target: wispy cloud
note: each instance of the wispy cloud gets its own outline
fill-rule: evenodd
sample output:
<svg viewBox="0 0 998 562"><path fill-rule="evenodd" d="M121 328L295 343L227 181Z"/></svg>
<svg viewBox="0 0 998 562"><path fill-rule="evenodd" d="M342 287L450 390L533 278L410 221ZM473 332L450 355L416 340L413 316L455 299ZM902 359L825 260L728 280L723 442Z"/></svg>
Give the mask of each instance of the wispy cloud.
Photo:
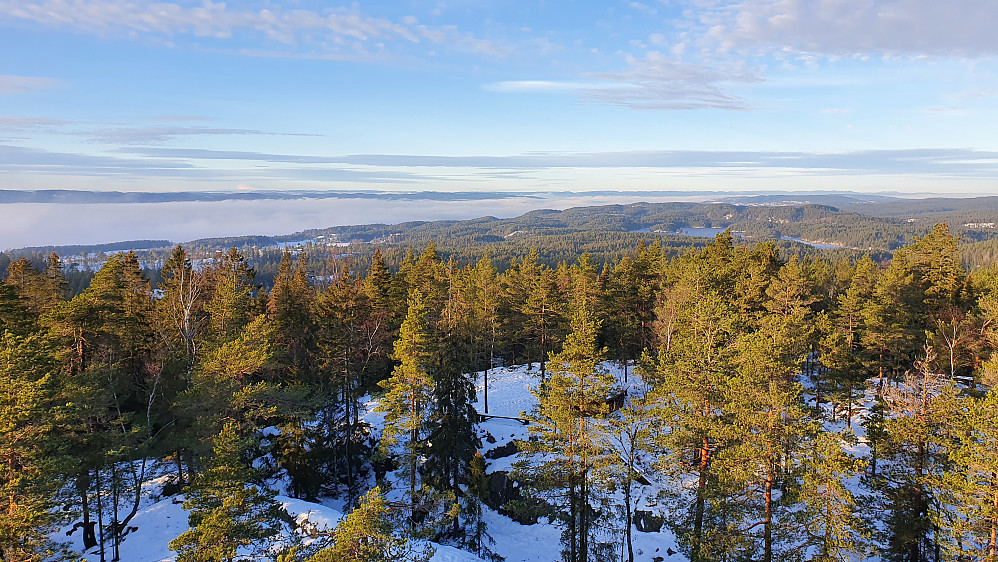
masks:
<svg viewBox="0 0 998 562"><path fill-rule="evenodd" d="M152 36L166 39L172 44L190 38L225 41L237 38L249 40L255 47L240 48L235 51L247 54L292 54L310 50L330 54L339 53L356 57L372 55L391 43L416 44L423 42L454 50L482 54L501 55L509 52L509 47L462 32L455 27L422 25L411 15L397 20L367 15L354 4L349 7L332 7L321 11L286 7L265 2L260 9L250 9L207 0L197 5L181 2L153 2L146 0L0 0L0 18L32 21L43 25L96 35L133 37Z"/></svg>
<svg viewBox="0 0 998 562"><path fill-rule="evenodd" d="M656 15L658 10L644 3L638 2L631 2L627 5L633 9L641 12L648 15Z"/></svg>
<svg viewBox="0 0 998 562"><path fill-rule="evenodd" d="M869 0L860 1L822 0L724 0L710 10L701 11L699 19L709 37L725 49L759 49L769 52L780 51L840 56L868 54L928 56L986 57L998 54L998 37L994 32L994 25L998 18L998 3L991 0Z"/></svg>
<svg viewBox="0 0 998 562"><path fill-rule="evenodd" d="M6 116L0 115L0 130L13 130L34 129L63 127L72 123L69 121L43 117L21 116Z"/></svg>
<svg viewBox="0 0 998 562"><path fill-rule="evenodd" d="M947 113L951 114L960 113L965 113L966 111L964 107L958 106L930 106L928 107L922 108L923 111L931 113Z"/></svg>
<svg viewBox="0 0 998 562"><path fill-rule="evenodd" d="M19 146L0 145L0 171L9 172L64 173L91 175L108 175L126 173L139 173L149 176L155 176L167 170L171 174L196 168L192 163L178 160L157 159L153 161L145 161L138 159L107 156L59 152Z"/></svg>
<svg viewBox="0 0 998 562"><path fill-rule="evenodd" d="M569 82L546 80L517 80L513 81L502 81L486 84L484 88L491 91L509 93L563 92L578 92L603 88L610 87L610 84L594 82Z"/></svg>
<svg viewBox="0 0 998 562"><path fill-rule="evenodd" d="M60 84L59 81L51 78L9 75L0 75L0 94L16 94L33 92L42 89L56 86Z"/></svg>
<svg viewBox="0 0 998 562"><path fill-rule="evenodd" d="M761 77L743 64L725 64L714 67L685 62L677 57L656 51L648 51L642 56L626 56L627 69L616 72L592 73L585 76L588 81L553 81L539 80L505 81L486 84L485 89L501 92L572 92L586 99L638 109L680 110L703 109L743 110L752 108L752 104L727 90L736 84L747 84L761 81Z"/></svg>
<svg viewBox="0 0 998 562"><path fill-rule="evenodd" d="M977 99L998 96L998 89L975 89L949 95L948 97L960 99Z"/></svg>
<svg viewBox="0 0 998 562"><path fill-rule="evenodd" d="M707 173L725 173L732 170L761 169L793 171L806 174L850 175L859 174L911 174L973 176L992 176L998 172L998 152L964 149L863 150L830 153L771 151L634 151L575 153L549 152L502 156L452 156L385 154L365 154L330 156L301 156L264 153L147 147L135 147L119 151L155 158L186 160L240 160L285 163L344 165L384 168L418 168L422 167L517 171L565 168L598 168L699 169Z"/></svg>
<svg viewBox="0 0 998 562"><path fill-rule="evenodd" d="M139 179L172 178L197 180L260 181L272 180L278 183L292 181L376 183L410 184L416 182L445 181L449 178L409 172L402 170L367 168L363 169L343 165L346 159L328 159L311 161L282 158L278 155L246 153L240 156L222 153L213 158L208 157L212 151L186 153L181 149L174 151L151 147L143 150L148 158L124 157L62 152L20 146L0 144L0 173L89 177L109 177ZM259 167L249 165L226 170L212 169L200 165L199 160L228 160L263 161L272 156L268 161L313 165L302 167ZM120 150L121 154L129 154L127 150Z"/></svg>
<svg viewBox="0 0 998 562"><path fill-rule="evenodd" d="M735 84L748 84L762 81L761 77L752 69L742 64L719 64L715 66L685 62L677 57L656 51L648 51L641 57L627 56L628 69L620 72L593 74L615 86L591 91L585 93L598 101L617 104L639 109L701 109L706 108L736 110L750 109L753 105L727 90Z"/></svg>
<svg viewBox="0 0 998 562"><path fill-rule="evenodd" d="M210 117L201 115L156 115L149 118L155 121L168 122L203 122L213 120Z"/></svg>
<svg viewBox="0 0 998 562"><path fill-rule="evenodd" d="M310 136L315 135L300 133L286 133L270 132L259 130L231 128L153 126L149 127L124 128L106 129L80 132L79 134L89 137L96 142L119 144L158 144L181 136L248 135Z"/></svg>

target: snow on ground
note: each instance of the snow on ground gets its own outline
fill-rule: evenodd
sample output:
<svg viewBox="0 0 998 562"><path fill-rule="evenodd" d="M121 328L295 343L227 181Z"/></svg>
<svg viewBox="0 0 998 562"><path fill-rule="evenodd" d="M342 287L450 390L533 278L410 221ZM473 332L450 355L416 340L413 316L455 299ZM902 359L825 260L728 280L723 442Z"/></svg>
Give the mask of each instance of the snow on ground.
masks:
<svg viewBox="0 0 998 562"><path fill-rule="evenodd" d="M128 535L120 546L121 560L129 562L175 562L176 554L168 549L169 542L188 529L188 514L182 507L183 496L160 497L166 476L147 481L140 509L129 525L138 528ZM489 532L496 542L492 549L506 558L507 562L554 562L561 559L560 528L550 524L522 525L485 507L485 517ZM539 367L535 363L529 371L526 365L491 369L488 373L488 414L516 418L534 408L537 400L529 391L539 383ZM324 499L322 505L284 496L277 496L277 500L297 522L321 531L333 528L343 518L342 501ZM658 556L669 562L686 560L681 554L667 555L667 549L678 550L673 534L664 528L658 533L633 532L635 559L640 562L653 562ZM483 453L529 436L528 426L514 419L490 418L481 423L479 428ZM432 543L435 553L431 562L483 562L477 556L450 546ZM635 508L655 511L655 498L661 486L635 486ZM623 371L618 365L606 362L605 366L631 394L641 391L642 382L630 372L627 384L623 384ZM367 396L362 401L367 411L362 417L379 433L383 423L383 413L373 412L378 400ZM488 472L509 471L518 455L488 460ZM394 489L385 494L389 500L401 500L405 485L396 474L388 474ZM484 414L485 376L478 372L476 408ZM81 531L68 538L63 528L55 538L70 542L77 552L82 548ZM88 553L80 553L88 562L95 562L101 558L93 550ZM284 486L278 485L274 488L283 491ZM622 544L620 554L625 559ZM489 435L496 441L490 443Z"/></svg>
<svg viewBox="0 0 998 562"><path fill-rule="evenodd" d="M488 531L497 542L491 549L506 557L507 562L552 562L561 560L560 528L546 524L522 525L485 507ZM535 363L529 371L527 365L490 369L488 373L488 415L518 417L524 412L528 413L537 405L537 399L530 393L530 388L537 387L540 381L539 365ZM632 537L636 562L652 562L656 557L678 562L687 560L680 554L667 555L668 550L678 551L674 535L665 527L658 533L648 533L633 530ZM501 418L488 418L479 425L483 453L506 445L515 440L526 440L529 435L529 427L516 420ZM607 362L602 365L617 378L619 384L632 396L643 392L643 383L633 372L633 367L629 367L625 384L623 368L615 363ZM655 512L655 499L661 488L655 485L645 486L635 484L633 508ZM487 472L510 471L518 455L487 460ZM485 376L480 372L476 381L477 395L476 407L480 414L485 414ZM621 559L627 559L621 540ZM495 439L495 444L487 441L489 434ZM619 493L616 501L623 503Z"/></svg>
<svg viewBox="0 0 998 562"><path fill-rule="evenodd" d="M138 512L130 524L138 529L127 536L120 546L120 560L127 562L175 562L177 553L168 549L170 541L188 529L188 512L182 508L183 497L179 495L156 501L152 501ZM278 495L276 500L300 526L304 523L320 531L333 529L344 516L339 511L322 505ZM430 562L481 562L480 558L452 547L432 544L436 551ZM100 560L99 554L94 549L84 554L85 560ZM74 543L78 548L82 543L77 530ZM109 560L112 552L109 546L105 554Z"/></svg>

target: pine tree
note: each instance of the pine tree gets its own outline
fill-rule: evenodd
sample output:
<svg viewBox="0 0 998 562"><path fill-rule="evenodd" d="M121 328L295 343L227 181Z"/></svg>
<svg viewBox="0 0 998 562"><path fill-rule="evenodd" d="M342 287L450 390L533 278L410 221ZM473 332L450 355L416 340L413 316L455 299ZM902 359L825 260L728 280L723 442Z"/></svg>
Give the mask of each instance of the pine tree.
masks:
<svg viewBox="0 0 998 562"><path fill-rule="evenodd" d="M832 420L836 415L836 402L846 402L846 422L851 426L855 402L864 390L864 381L870 375L862 361L863 312L867 302L872 298L874 287L880 272L868 254L859 260L851 274L849 286L837 295L835 305L828 315L819 318L817 323L821 337L818 348L820 366L827 369L825 393L830 395L833 401ZM816 404L820 403L820 387L816 392Z"/></svg>
<svg viewBox="0 0 998 562"><path fill-rule="evenodd" d="M37 317L49 312L65 298L66 292L66 287L57 255L52 254L45 272L38 272L25 257L13 262L8 266L6 283L14 287L18 294L32 314Z"/></svg>
<svg viewBox="0 0 998 562"><path fill-rule="evenodd" d="M948 305L958 304L966 279L966 273L962 266L957 238L951 235L948 226L944 223L935 224L930 233L907 246L895 252L894 260L912 274L915 283L919 290L926 319L930 318Z"/></svg>
<svg viewBox="0 0 998 562"><path fill-rule="evenodd" d="M597 524L596 515L607 510L598 510L591 505L598 500L599 482L609 461L604 434L609 411L607 400L614 393L615 380L600 364L605 356L605 349L598 348L596 342L598 325L591 311L587 293L579 290L571 323L572 329L559 353L550 355L549 379L539 387L530 389L540 403L531 415L530 433L537 438L522 444L529 458L519 462L517 470L527 474L535 491L546 495L547 499L560 505L563 524L563 557L566 562L585 562L595 560L613 546L608 542L599 540L599 536L609 530Z"/></svg>
<svg viewBox="0 0 998 562"><path fill-rule="evenodd" d="M865 523L860 517L856 498L847 486L847 481L853 479L864 470L866 463L849 455L843 448L843 442L855 440L851 432L844 436L820 430L811 440L809 450L802 456L801 479L798 494L803 507L799 515L799 523L805 530L807 543L817 549L817 553L811 560L818 562L830 562L840 560L865 560L870 554L870 532Z"/></svg>
<svg viewBox="0 0 998 562"><path fill-rule="evenodd" d="M866 351L865 356L869 371L878 375L878 391L883 392L886 382L892 381L912 364L919 334L915 319L917 315L918 297L913 288L913 278L911 274L904 271L903 266L893 263L878 280L871 299L867 303L864 309L864 317L862 343Z"/></svg>
<svg viewBox="0 0 998 562"><path fill-rule="evenodd" d="M185 429L182 438L186 449L192 456L188 465L197 465L201 457L209 457L210 451L204 446L224 427L226 420L233 420L242 428L254 427L257 421L273 418L277 409L269 406L266 400L274 389L268 382L273 359L270 330L266 317L261 315L244 328L237 338L205 353L193 375L189 387L177 397L175 405L176 414Z"/></svg>
<svg viewBox="0 0 998 562"><path fill-rule="evenodd" d="M506 294L510 306L516 314L509 314L509 321L518 327L507 327L507 332L518 333L526 354L526 359L532 368L533 357L537 357L540 362L540 376L543 382L546 375L546 362L549 354L564 337L564 310L568 308L555 279L555 272L537 262L538 257L536 250L532 251L517 264L517 269L507 272L505 279L507 287Z"/></svg>
<svg viewBox="0 0 998 562"><path fill-rule="evenodd" d="M409 300L408 312L400 330L399 337L395 344L393 357L399 364L388 379L379 383L386 391L375 411L385 412L385 423L380 446L383 455L391 455L398 444L402 447L406 471L405 478L409 486L409 497L414 524L418 501L416 492L418 488L418 465L423 446L422 442L428 416L426 409L432 398L433 385L428 373L431 354L426 321L426 304L422 293L414 291Z"/></svg>
<svg viewBox="0 0 998 562"><path fill-rule="evenodd" d="M985 396L972 402L962 424L960 446L949 450L949 460L953 468L936 477L934 483L938 490L937 497L943 507L936 512L935 523L947 532L949 540L943 544L948 557L955 560L968 559L998 562L998 477L998 391L992 390Z"/></svg>
<svg viewBox="0 0 998 562"><path fill-rule="evenodd" d="M795 362L779 343L788 339L783 333L755 332L744 336L738 341L737 378L733 381L730 407L739 431L737 445L726 450L718 457L730 468L727 477L743 489L746 525L741 525L743 537L761 546L760 561L771 562L780 554L780 542L787 542L791 527L781 512L781 491L786 473L800 452L802 438L811 428L801 396L803 390L798 382L789 382L802 364L801 356Z"/></svg>
<svg viewBox="0 0 998 562"><path fill-rule="evenodd" d="M178 562L232 562L242 549L250 548L255 552L265 551L268 540L278 532L278 509L273 500L274 493L252 484L256 475L243 461L241 457L247 449L247 442L238 436L236 425L230 422L225 425L213 441L213 455L206 470L195 478L191 484L183 507L190 512L189 519L190 528L171 542L169 548L178 552Z"/></svg>
<svg viewBox="0 0 998 562"><path fill-rule="evenodd" d="M622 489L623 495L622 509L624 517L623 525L624 529L623 539L628 562L634 562L634 554L632 534L634 484L641 477L636 469L641 452L653 449L651 436L652 432L653 412L644 396L631 396L625 406L618 411L617 415L609 420L609 427L606 435L608 447L615 452L612 457L612 469L614 473L614 488Z"/></svg>
<svg viewBox="0 0 998 562"><path fill-rule="evenodd" d="M394 531L388 508L381 494L380 488L376 487L367 493L358 506L342 521L338 524L333 534L333 545L317 553L308 562L427 562L434 552L427 548L418 549L410 540Z"/></svg>
<svg viewBox="0 0 998 562"><path fill-rule="evenodd" d="M891 509L888 521L888 557L909 562L933 561L940 558L941 541L933 521L938 515L938 503L933 500L934 493L933 484L941 474L948 471L949 450L956 446L955 415L958 405L956 388L946 377L932 372L931 367L935 358L933 348L926 346L924 357L917 362L913 371L909 371L900 386L889 388L884 397L891 414L885 423L889 453L893 462L886 466L879 484L889 501Z"/></svg>
<svg viewBox="0 0 998 562"><path fill-rule="evenodd" d="M977 370L974 374L976 381L992 387L998 385L998 268L993 267L976 271L973 277L975 292L979 295L977 303L978 315L981 323L979 331L980 339L977 349L981 356L978 360Z"/></svg>
<svg viewBox="0 0 998 562"><path fill-rule="evenodd" d="M661 454L656 464L678 487L678 494L668 499L674 513L681 514L668 522L677 536L681 550L694 562L719 558L734 547L723 524L729 493L721 484L725 463L717 461L717 456L733 443L735 436L728 405L735 390L731 386L731 373L734 369L734 341L740 329L737 313L724 293L727 280L722 278L726 266L710 255L717 250L711 245L699 256L691 253L678 264L677 278L666 289L658 314L660 348L657 361L642 368L641 377L653 384L651 395L656 418L655 440Z"/></svg>
<svg viewBox="0 0 998 562"><path fill-rule="evenodd" d="M70 446L81 452L71 470L80 496L85 529L92 528L90 498L96 501L97 537L103 559L107 540L111 541L112 557L117 559L119 545L129 522L138 512L152 423L149 413L158 398L157 381L160 371L154 359L155 340L152 325L153 300L149 283L143 274L135 254L113 255L96 274L88 288L75 298L56 307L46 319L51 334L59 346L58 355L68 376L63 391L73 405L69 414L74 431L70 438ZM105 525L105 514L110 520Z"/></svg>
<svg viewBox="0 0 998 562"><path fill-rule="evenodd" d="M604 328L611 346L616 349L617 358L623 362L626 377L627 360L637 359L643 351L650 348L652 341L656 299L658 295L660 277L661 243L657 240L649 247L645 247L643 240L634 258L627 256L617 262L607 282L606 295L608 309L617 312L608 316L608 323Z"/></svg>

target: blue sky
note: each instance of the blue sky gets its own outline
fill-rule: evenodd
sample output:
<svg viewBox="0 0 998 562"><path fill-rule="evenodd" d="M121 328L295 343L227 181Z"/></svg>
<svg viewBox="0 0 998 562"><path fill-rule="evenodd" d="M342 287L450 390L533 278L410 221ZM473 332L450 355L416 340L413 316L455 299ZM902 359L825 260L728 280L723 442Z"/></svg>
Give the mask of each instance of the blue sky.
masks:
<svg viewBox="0 0 998 562"><path fill-rule="evenodd" d="M329 3L305 0L248 2L148 2L144 0L0 0L0 189L86 189L144 191L265 189L512 190L842 190L953 194L998 194L998 3L993 0L801 0L492 1L480 0Z"/></svg>

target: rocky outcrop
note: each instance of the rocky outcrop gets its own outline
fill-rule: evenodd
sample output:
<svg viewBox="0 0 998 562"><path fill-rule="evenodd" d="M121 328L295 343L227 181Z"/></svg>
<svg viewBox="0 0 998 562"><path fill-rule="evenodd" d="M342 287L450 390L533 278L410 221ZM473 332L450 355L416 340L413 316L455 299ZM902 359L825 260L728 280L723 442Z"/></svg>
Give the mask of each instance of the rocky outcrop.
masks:
<svg viewBox="0 0 998 562"><path fill-rule="evenodd" d="M652 532L659 532L664 524L664 517L656 515L649 511L636 510L633 519L635 527L638 531L647 533Z"/></svg>
<svg viewBox="0 0 998 562"><path fill-rule="evenodd" d="M519 451L515 441L510 441L504 445L496 447L487 451L484 456L488 459L498 459L514 455Z"/></svg>

